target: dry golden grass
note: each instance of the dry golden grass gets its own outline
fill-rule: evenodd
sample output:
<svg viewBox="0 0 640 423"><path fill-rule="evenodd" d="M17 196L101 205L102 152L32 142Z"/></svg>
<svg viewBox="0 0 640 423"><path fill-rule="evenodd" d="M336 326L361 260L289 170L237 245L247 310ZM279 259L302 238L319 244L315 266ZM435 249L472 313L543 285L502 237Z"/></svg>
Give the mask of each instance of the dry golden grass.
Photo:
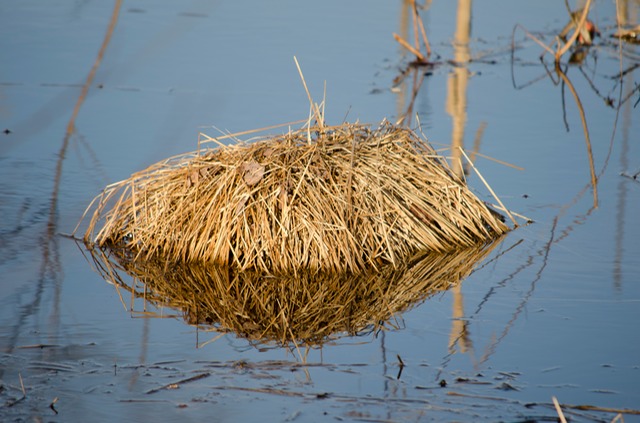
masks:
<svg viewBox="0 0 640 423"><path fill-rule="evenodd" d="M185 320L190 324L223 332L231 331L244 338L260 343L275 343L279 345L319 345L327 340L346 335L356 335L386 327L394 327L395 317L434 294L446 290L462 281L472 270L500 242L496 242L444 254L425 253L408 258L399 266L386 265L375 271L352 274L321 273L317 274L280 275L241 271L228 267L199 264L169 264L163 259L135 260L124 250L90 249L96 267L105 279L160 308L169 307L182 312Z"/></svg>
<svg viewBox="0 0 640 423"><path fill-rule="evenodd" d="M94 201L85 214L92 213L84 239L98 246L125 247L140 259L160 256L171 262L205 262L247 270L278 272L304 271L355 272L388 264L400 266L406 258L420 251L443 252L484 243L508 231L499 214L491 210L469 190L466 184L452 173L445 159L437 154L429 144L411 130L384 122L377 127L360 124L347 124L331 127L321 124L276 136L264 137L250 143L220 144L215 148L178 156L153 165L123 181L109 186Z"/></svg>

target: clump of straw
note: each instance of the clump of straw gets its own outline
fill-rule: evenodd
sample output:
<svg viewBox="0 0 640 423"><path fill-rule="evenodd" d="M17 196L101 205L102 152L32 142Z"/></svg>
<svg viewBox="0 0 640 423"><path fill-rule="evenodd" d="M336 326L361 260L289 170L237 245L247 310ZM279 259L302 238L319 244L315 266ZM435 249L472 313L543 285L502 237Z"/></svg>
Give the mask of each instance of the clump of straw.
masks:
<svg viewBox="0 0 640 423"><path fill-rule="evenodd" d="M442 252L484 243L508 231L499 214L491 210L473 194L464 182L453 174L446 161L422 138L409 129L383 122L378 127L347 123L332 127L321 124L275 136L263 137L252 143L238 143L183 155L155 164L123 181L108 186L87 211L94 210L84 240L100 247L109 246L124 247L141 259L160 255L170 262L205 262L233 266L242 270L289 272L304 269L312 271L355 272L389 263L396 266L418 251Z"/></svg>
<svg viewBox="0 0 640 423"><path fill-rule="evenodd" d="M384 328L397 328L400 324L398 315L419 304L428 297L458 284L469 274L478 262L484 259L499 243L495 242L445 254L425 253L410 257L397 267L388 264L375 271L361 272L357 274L309 273L274 275L203 264L185 264L169 265L161 258L146 260L134 260L122 250L90 250L97 269L106 280L132 293L136 297L141 298L163 311L161 315L165 317L164 307L170 307L181 312L186 322L204 329L211 328L218 332L232 332L241 337L259 343L274 343L281 346L300 345L313 346L342 336L366 334ZM146 315L152 310L145 305ZM133 304L126 309L135 310Z"/></svg>

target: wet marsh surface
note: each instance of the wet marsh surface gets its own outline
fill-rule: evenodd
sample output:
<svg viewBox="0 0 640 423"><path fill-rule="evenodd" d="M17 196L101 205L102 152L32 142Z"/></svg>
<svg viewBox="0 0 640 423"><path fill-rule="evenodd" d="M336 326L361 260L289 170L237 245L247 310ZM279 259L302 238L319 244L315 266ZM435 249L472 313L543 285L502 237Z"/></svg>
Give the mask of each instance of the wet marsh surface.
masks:
<svg viewBox="0 0 640 423"><path fill-rule="evenodd" d="M625 422L639 421L640 397L640 236L639 46L626 40L618 47L615 3L595 0L590 16L602 32L581 62L555 70L549 53L541 64L542 48L518 29L515 33L516 49L512 51L512 32L517 23L550 45L569 19L562 2L489 1L472 3L469 43L453 43L464 31L456 17L465 2L434 2L421 13L433 52L429 66L407 67L413 57L391 37L395 32L411 40L411 15L403 2L325 2L322 6L292 2L277 6L261 2L134 2L58 1L46 6L34 1L0 3L0 217L0 420L5 421L340 421L554 421L553 395L573 421L610 421L623 409ZM327 85L327 122L396 120L405 113L443 155L452 156L458 144L474 156L477 168L507 207L535 221L508 234L457 284L396 312L381 330L348 337L338 334L321 346L299 350L188 325L180 310L144 301L101 277L81 247L62 235L72 232L90 201L106 186L167 157L197 149L198 133L236 132L307 118L309 105L292 56L297 56L312 94L319 102ZM639 23L640 3L620 0L618 11L631 28ZM493 201L479 177L469 168L468 182L483 200ZM120 13L95 72L91 73L116 9Z"/></svg>

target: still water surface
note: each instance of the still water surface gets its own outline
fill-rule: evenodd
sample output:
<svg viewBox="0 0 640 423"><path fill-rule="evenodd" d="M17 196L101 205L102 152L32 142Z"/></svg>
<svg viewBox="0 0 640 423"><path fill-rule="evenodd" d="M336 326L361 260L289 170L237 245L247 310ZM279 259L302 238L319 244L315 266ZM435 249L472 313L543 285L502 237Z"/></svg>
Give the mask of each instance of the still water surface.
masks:
<svg viewBox="0 0 640 423"><path fill-rule="evenodd" d="M541 48L518 30L512 67L511 36L515 23L551 42L567 21L563 2L490 1L472 3L469 44L455 47L457 9L466 3L435 1L422 13L435 66L420 68L397 80L410 58L391 37L407 28L407 7L400 2L333 1L318 3L124 1L111 39L75 119L75 130L66 138L68 124L107 31L115 2L57 0L50 2L0 0L0 139L0 420L93 421L322 421L347 420L382 421L501 421L544 420L557 415L550 406L553 395L563 404L585 404L616 409L640 409L640 182L629 177L640 171L638 66L640 50L627 42L619 52L614 34L616 7L611 1L596 1L591 14L602 34L582 64L563 68L584 107L591 149L590 155L577 104L568 86L539 63ZM105 186L164 158L195 149L198 132L239 131L306 118L309 104L292 58L297 56L312 94L320 101L327 81L327 122L396 120L409 109L411 119L445 155L452 144L480 152L475 163L506 205L536 222L510 233L459 287L436 295L397 317L397 329L355 338L342 337L310 352L303 367L295 351L253 345L228 333L199 348L195 346L218 335L194 330L169 309L158 310L168 318L145 318L141 301L129 312L130 301L95 273L74 242L60 235L72 231L92 198ZM611 421L616 412L568 410L577 421ZM638 24L639 2L620 0L620 13L632 24ZM491 200L480 180L471 171L468 180L482 198ZM206 377L178 384L179 389L153 390L203 373ZM464 66L450 63L466 57L472 61ZM482 157L488 156L518 167L507 166ZM628 414L624 421L640 421L640 417Z"/></svg>

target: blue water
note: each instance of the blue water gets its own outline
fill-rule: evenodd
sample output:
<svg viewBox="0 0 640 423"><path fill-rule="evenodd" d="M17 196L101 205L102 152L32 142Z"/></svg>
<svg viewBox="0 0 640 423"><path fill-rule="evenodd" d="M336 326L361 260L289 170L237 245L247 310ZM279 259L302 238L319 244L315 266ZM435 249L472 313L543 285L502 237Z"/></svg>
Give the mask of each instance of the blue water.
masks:
<svg viewBox="0 0 640 423"><path fill-rule="evenodd" d="M131 313L129 295L102 280L73 241L60 235L72 231L92 198L106 186L171 155L196 150L198 132L240 131L307 118L310 107L293 60L297 56L314 99L321 102L325 81L327 122L396 120L407 107L414 77L397 86L392 82L410 59L391 36L401 32L402 2L269 2L153 1L124 2L111 40L75 122L75 129L61 159L67 124L103 40L114 2L60 0L53 3L0 1L0 11L0 131L0 167L0 381L0 420L94 421L201 421L205 419L243 421L332 421L336 419L375 421L514 421L555 416L551 396L566 404L586 404L617 409L640 409L640 242L640 182L626 176L640 171L638 112L638 47L625 43L621 65L615 39L615 3L596 0L591 16L603 33L581 67L572 66L566 71L585 109L597 182L596 208L588 153L578 108L569 88L551 82L538 58L543 49L518 31L513 76L518 86L541 76L541 80L522 88L513 87L510 49L512 29L517 22L550 42L567 21L563 2L493 1L473 4L470 52L474 60L467 67L464 145L471 152L480 127L479 153L523 168L519 170L479 156L475 164L505 205L535 222L512 232L458 289L436 295L398 317L401 328L359 338L341 338L309 353L310 367L299 367L297 353L277 348L262 350L229 333L198 349L196 344L218 335L196 331L167 308L159 311L169 318L145 318L143 302L137 300ZM424 133L435 146L446 148L452 141L451 83L462 68L451 65L457 3L436 1L422 13L436 66L416 71L429 74L417 91L414 108ZM154 394L144 392L206 370L208 377ZM616 413L574 410L577 421L611 421ZM483 199L493 201L479 178L472 173L468 181ZM640 10L637 1L626 3L631 23ZM616 111L602 99L610 96L616 106L620 97L629 99ZM22 396L20 376L28 396L22 401L6 406ZM621 89L616 74L629 68ZM398 380L398 354L406 365ZM637 416L625 415L625 421L639 421ZM243 359L249 367L233 365Z"/></svg>

